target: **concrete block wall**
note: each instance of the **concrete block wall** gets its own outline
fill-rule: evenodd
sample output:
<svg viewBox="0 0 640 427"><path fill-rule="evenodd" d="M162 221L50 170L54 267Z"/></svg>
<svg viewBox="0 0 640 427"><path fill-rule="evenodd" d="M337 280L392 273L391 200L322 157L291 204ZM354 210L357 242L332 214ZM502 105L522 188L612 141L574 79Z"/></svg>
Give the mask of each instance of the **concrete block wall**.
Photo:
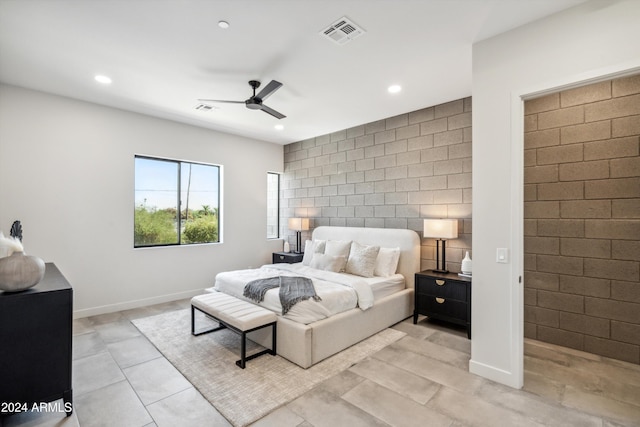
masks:
<svg viewBox="0 0 640 427"><path fill-rule="evenodd" d="M525 222L525 336L536 339L634 363L640 363L640 75L586 85L525 102L525 168L524 172Z"/></svg>
<svg viewBox="0 0 640 427"><path fill-rule="evenodd" d="M286 145L283 150L285 155L281 203L283 228L280 233L295 247L295 234L286 228L288 217L307 217L311 219L311 228L322 225L413 229L422 236L424 218L459 218L459 238L447 242L447 263L449 270L458 272L466 250L471 250L471 98L466 98ZM422 269L435 268L435 239L422 239ZM303 241L311 237L311 230L303 233Z"/></svg>

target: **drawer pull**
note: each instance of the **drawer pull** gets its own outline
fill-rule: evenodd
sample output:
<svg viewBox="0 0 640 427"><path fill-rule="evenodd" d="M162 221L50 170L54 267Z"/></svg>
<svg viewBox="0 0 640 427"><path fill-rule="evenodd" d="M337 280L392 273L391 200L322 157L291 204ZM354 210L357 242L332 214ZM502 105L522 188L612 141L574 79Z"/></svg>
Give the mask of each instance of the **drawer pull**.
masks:
<svg viewBox="0 0 640 427"><path fill-rule="evenodd" d="M436 284L439 286L443 286L445 284L445 280L435 280Z"/></svg>
<svg viewBox="0 0 640 427"><path fill-rule="evenodd" d="M280 260L284 260L285 258L285 256L281 255L280 256Z"/></svg>
<svg viewBox="0 0 640 427"><path fill-rule="evenodd" d="M437 303L441 304L445 302L445 299L443 298L436 297L435 299Z"/></svg>

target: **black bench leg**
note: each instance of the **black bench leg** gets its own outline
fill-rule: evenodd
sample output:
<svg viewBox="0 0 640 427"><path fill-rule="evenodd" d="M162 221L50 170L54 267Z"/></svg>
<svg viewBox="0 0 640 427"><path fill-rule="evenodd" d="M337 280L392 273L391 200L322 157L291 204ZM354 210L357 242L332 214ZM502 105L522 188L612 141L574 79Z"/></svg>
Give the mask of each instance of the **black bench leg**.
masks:
<svg viewBox="0 0 640 427"><path fill-rule="evenodd" d="M275 322L272 327L272 346L270 354L272 355L276 355L276 341L277 343L276 337L277 325Z"/></svg>
<svg viewBox="0 0 640 427"><path fill-rule="evenodd" d="M192 335L195 335L195 309L193 305L191 307L191 331Z"/></svg>
<svg viewBox="0 0 640 427"><path fill-rule="evenodd" d="M246 362L262 355L267 354L276 355L276 329L277 325L275 321L273 323L246 331L236 331L241 337L241 358L234 363L239 367L245 370ZM261 351L255 353L248 356L246 354L246 347L247 333L270 325L272 326L272 348L270 349L267 348Z"/></svg>
<svg viewBox="0 0 640 427"><path fill-rule="evenodd" d="M245 369L246 363L246 332L242 332L241 335L241 359L237 361L236 360L237 367L238 366L243 369Z"/></svg>
<svg viewBox="0 0 640 427"><path fill-rule="evenodd" d="M214 328L200 332L196 333L195 330L195 311L196 309L202 313L206 315L208 315L206 313L192 305L191 308L191 332L193 336L197 336L216 331L226 328L226 326L215 318L212 318L218 322L218 326Z"/></svg>
<svg viewBox="0 0 640 427"><path fill-rule="evenodd" d="M240 368L245 369L246 361L250 360L264 354L268 353L272 355L276 355L276 344L277 340L276 333L277 323L275 322L268 324L246 331L242 331L236 328L226 324L192 305L191 306L191 331L192 335L197 336L222 329L227 327L241 335L241 359L235 362ZM247 333L270 325L272 326L272 348L258 352L247 357L246 352L246 345ZM217 321L219 326L211 329L196 333L195 330L195 309Z"/></svg>

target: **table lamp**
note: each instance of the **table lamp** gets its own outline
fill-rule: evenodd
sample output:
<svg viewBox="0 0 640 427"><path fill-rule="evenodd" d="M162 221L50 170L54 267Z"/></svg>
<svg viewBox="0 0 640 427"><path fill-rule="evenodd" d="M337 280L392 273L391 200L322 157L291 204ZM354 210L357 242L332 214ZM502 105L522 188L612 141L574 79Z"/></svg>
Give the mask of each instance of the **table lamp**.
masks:
<svg viewBox="0 0 640 427"><path fill-rule="evenodd" d="M436 267L433 271L441 273L448 273L446 266L446 239L454 239L458 237L458 219L425 219L423 226L423 238L436 238ZM440 265L440 259L439 255L440 249L440 242L442 242L442 262Z"/></svg>
<svg viewBox="0 0 640 427"><path fill-rule="evenodd" d="M296 249L293 253L302 253L301 249L301 231L309 230L309 218L288 218L288 229L296 231Z"/></svg>

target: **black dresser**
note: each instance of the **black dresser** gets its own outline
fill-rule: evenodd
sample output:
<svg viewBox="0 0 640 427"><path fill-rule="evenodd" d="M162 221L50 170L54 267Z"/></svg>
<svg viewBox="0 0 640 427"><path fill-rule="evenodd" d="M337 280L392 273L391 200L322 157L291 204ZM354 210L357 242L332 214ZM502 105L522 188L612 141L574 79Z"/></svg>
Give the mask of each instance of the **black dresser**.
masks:
<svg viewBox="0 0 640 427"><path fill-rule="evenodd" d="M466 326L468 338L471 339L471 279L454 273L438 273L430 270L426 270L415 274L415 305L413 323L416 324L419 313L428 317Z"/></svg>
<svg viewBox="0 0 640 427"><path fill-rule="evenodd" d="M16 412L33 409L34 404L39 406L62 398L63 402L55 411L63 411L70 415L72 411L72 327L73 291L69 283L53 263L47 263L44 278L36 286L24 291L11 293L0 291L0 402L4 407L0 413L0 417ZM52 410L53 403L47 409Z"/></svg>

